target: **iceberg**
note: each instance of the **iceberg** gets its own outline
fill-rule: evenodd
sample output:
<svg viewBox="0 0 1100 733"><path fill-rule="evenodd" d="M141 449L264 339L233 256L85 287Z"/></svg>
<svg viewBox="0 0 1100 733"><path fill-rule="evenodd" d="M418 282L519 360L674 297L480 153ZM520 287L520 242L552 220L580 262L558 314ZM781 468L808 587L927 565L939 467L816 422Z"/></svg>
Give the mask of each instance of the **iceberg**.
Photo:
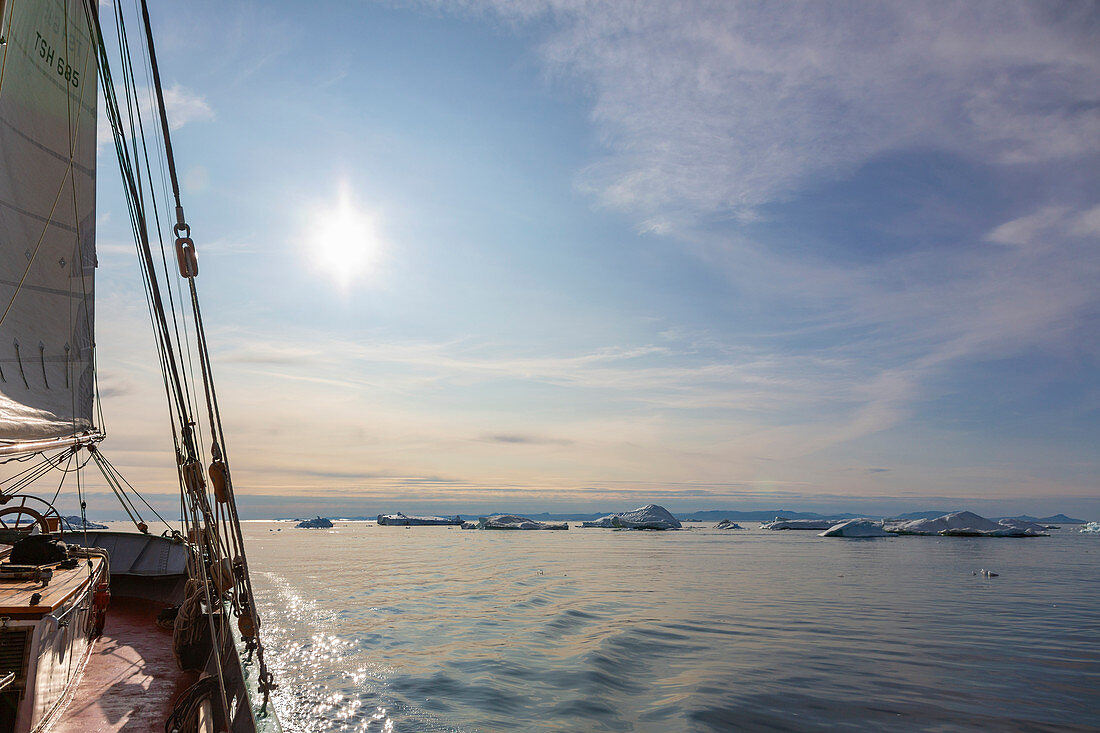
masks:
<svg viewBox="0 0 1100 733"><path fill-rule="evenodd" d="M585 521L581 523L581 528L612 528L615 526L613 522L616 515L608 515L593 521Z"/></svg>
<svg viewBox="0 0 1100 733"><path fill-rule="evenodd" d="M466 530L474 530L479 529L479 523L470 521L464 521L461 525L461 529Z"/></svg>
<svg viewBox="0 0 1100 733"><path fill-rule="evenodd" d="M400 512L395 514L385 515L381 514L377 516L377 525L402 526L426 526L453 525L457 526L462 524L462 520L458 517L450 518L431 516L408 516Z"/></svg>
<svg viewBox="0 0 1100 733"><path fill-rule="evenodd" d="M947 514L934 518L921 519L887 525L885 529L891 533L902 534L955 536L1020 537L1047 536L1041 528L1019 527L1003 523L997 523L968 511ZM1012 522L1019 520L1006 520Z"/></svg>
<svg viewBox="0 0 1100 733"><path fill-rule="evenodd" d="M612 523L616 528L661 530L672 529L679 529L682 525L674 516L663 507L651 504L631 511L615 515L612 519Z"/></svg>
<svg viewBox="0 0 1100 733"><path fill-rule="evenodd" d="M564 522L558 523L548 523L538 522L526 517L514 515L498 515L479 519L479 528L489 530L568 530L568 524Z"/></svg>
<svg viewBox="0 0 1100 733"><path fill-rule="evenodd" d="M650 504L631 511L606 516L596 520L581 523L582 528L650 529L655 530L678 529L682 526L679 520L663 507Z"/></svg>
<svg viewBox="0 0 1100 733"><path fill-rule="evenodd" d="M818 536L829 537L862 538L887 537L892 536L890 532L885 531L881 522L864 519L852 519L835 525L823 532Z"/></svg>
<svg viewBox="0 0 1100 733"><path fill-rule="evenodd" d="M740 530L744 529L743 527L729 519L724 519L717 524L714 528L724 530Z"/></svg>
<svg viewBox="0 0 1100 733"><path fill-rule="evenodd" d="M809 519L789 520L782 517L776 517L775 521L762 523L759 529L778 530L827 530L836 525L838 521L829 519Z"/></svg>
<svg viewBox="0 0 1100 733"><path fill-rule="evenodd" d="M302 521L297 524L295 528L306 528L310 529L317 528L332 528L333 526L332 522L325 518L318 516L317 518Z"/></svg>
<svg viewBox="0 0 1100 733"><path fill-rule="evenodd" d="M1022 530L1030 530L1037 534L1043 534L1048 527L1031 521L1017 518L1003 518L998 520L998 524L1007 527Z"/></svg>
<svg viewBox="0 0 1100 733"><path fill-rule="evenodd" d="M61 519L63 527L66 531L79 531L83 529L93 530L100 529L108 529L108 525L88 521L84 522L80 516L73 515L62 517Z"/></svg>
<svg viewBox="0 0 1100 733"><path fill-rule="evenodd" d="M1100 533L1100 522L1089 522L1082 526L1079 530L1079 532L1090 533Z"/></svg>

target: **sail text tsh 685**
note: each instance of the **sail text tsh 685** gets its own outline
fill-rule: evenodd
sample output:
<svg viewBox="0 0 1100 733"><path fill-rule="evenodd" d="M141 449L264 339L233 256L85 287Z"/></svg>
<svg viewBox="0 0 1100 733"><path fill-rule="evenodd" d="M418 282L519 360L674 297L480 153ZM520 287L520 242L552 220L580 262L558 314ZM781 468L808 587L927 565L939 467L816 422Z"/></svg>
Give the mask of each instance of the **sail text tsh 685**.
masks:
<svg viewBox="0 0 1100 733"><path fill-rule="evenodd" d="M0 446L10 448L24 442L63 438L93 430L93 299L95 256L96 57L84 3L1 2L5 42L0 52L0 297Z"/></svg>

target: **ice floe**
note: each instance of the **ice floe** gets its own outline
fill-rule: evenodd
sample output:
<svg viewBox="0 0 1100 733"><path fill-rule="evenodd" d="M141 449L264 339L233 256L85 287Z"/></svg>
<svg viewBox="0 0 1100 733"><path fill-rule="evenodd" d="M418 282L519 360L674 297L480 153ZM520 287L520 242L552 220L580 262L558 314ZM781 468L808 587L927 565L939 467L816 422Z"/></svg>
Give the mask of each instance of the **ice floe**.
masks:
<svg viewBox="0 0 1100 733"><path fill-rule="evenodd" d="M326 518L325 519L319 516L313 519L304 520L296 524L296 528L332 528L333 526L332 522Z"/></svg>
<svg viewBox="0 0 1100 733"><path fill-rule="evenodd" d="M717 529L728 530L740 530L744 529L743 527L729 519L723 519L713 528Z"/></svg>
<svg viewBox="0 0 1100 733"><path fill-rule="evenodd" d="M514 515L498 515L479 519L479 528L489 530L568 530L568 524L564 522L558 523L550 523L538 522L526 517Z"/></svg>
<svg viewBox="0 0 1100 733"><path fill-rule="evenodd" d="M939 517L914 520L906 522L887 524L885 530L897 534L956 536L1019 537L1050 536L1043 532L1041 528L1019 527L1008 524L998 523L968 511L947 514ZM1004 520L1008 522L1015 522L1020 520Z"/></svg>
<svg viewBox="0 0 1100 733"><path fill-rule="evenodd" d="M819 535L825 537L863 538L886 537L892 536L890 532L885 531L881 522L864 519L853 519L834 525Z"/></svg>
<svg viewBox="0 0 1100 733"><path fill-rule="evenodd" d="M434 516L409 516L399 513L386 515L381 514L377 516L377 524L382 525L407 526L461 525L462 521L459 517L449 518Z"/></svg>
<svg viewBox="0 0 1100 733"><path fill-rule="evenodd" d="M1089 522L1082 526L1079 530L1079 532L1090 533L1100 533L1100 522Z"/></svg>
<svg viewBox="0 0 1100 733"><path fill-rule="evenodd" d="M66 516L61 518L62 523L67 531L77 531L83 529L93 530L98 529L108 529L108 525L87 521L85 522L80 516Z"/></svg>
<svg viewBox="0 0 1100 733"><path fill-rule="evenodd" d="M1043 534L1049 528L1044 525L1026 520L1015 518L1001 518L997 523L1005 527L1013 528L1023 530L1030 530L1037 534Z"/></svg>
<svg viewBox="0 0 1100 733"><path fill-rule="evenodd" d="M825 530L829 529L837 524L837 520L831 519L801 519L791 520L781 517L777 517L771 522L765 522L760 525L760 529L777 530Z"/></svg>
<svg viewBox="0 0 1100 733"><path fill-rule="evenodd" d="M613 528L614 526L613 521L616 515L608 515L592 521L584 521L580 524L582 528Z"/></svg>

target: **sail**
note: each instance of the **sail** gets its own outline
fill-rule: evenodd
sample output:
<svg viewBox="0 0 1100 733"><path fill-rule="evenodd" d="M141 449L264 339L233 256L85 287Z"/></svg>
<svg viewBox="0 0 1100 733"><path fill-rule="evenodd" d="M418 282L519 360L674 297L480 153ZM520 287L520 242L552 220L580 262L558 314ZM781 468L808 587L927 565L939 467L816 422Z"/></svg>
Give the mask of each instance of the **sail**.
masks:
<svg viewBox="0 0 1100 733"><path fill-rule="evenodd" d="M96 60L84 0L0 0L6 43L0 47L0 449L9 452L27 442L67 438L93 430L94 381L93 338L95 246Z"/></svg>

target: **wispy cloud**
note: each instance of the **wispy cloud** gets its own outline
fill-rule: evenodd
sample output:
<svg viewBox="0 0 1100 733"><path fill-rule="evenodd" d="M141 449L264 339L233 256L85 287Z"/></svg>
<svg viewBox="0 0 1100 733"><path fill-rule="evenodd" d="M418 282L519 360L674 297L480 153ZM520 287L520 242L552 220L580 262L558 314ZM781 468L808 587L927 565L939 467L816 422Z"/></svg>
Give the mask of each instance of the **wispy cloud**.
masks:
<svg viewBox="0 0 1100 733"><path fill-rule="evenodd" d="M533 435L507 434L497 434L480 437L479 440L494 443L509 445L554 445L565 446L572 445L573 441Z"/></svg>
<svg viewBox="0 0 1100 733"><path fill-rule="evenodd" d="M177 130L193 122L205 122L212 121L215 116L212 108L203 96L177 83L175 83L163 90L165 107L171 130Z"/></svg>
<svg viewBox="0 0 1100 733"><path fill-rule="evenodd" d="M1094 152L1100 133L1100 57L1094 51L1095 9L1092 5L1027 2L877 3L788 3L781 11L768 2L638 2L547 0L536 4L488 0L459 5L493 11L514 24L548 20L542 55L551 73L579 78L593 99L592 117L609 154L585 172L582 184L611 206L639 213L651 222L725 212L744 214L817 178L841 175L880 153L900 148L933 147L1007 163L1063 159Z"/></svg>
<svg viewBox="0 0 1100 733"><path fill-rule="evenodd" d="M651 327L636 328L631 314L600 312L602 337L570 343L566 326L552 345L513 329L510 342L493 331L499 316L454 308L472 324L459 336L444 326L375 334L375 320L323 312L309 327L271 306L268 330L246 313L237 326L210 332L242 491L455 499L477 495L511 498L549 489L580 501L607 496L621 502L660 495L732 500L844 490L938 492L950 497L957 486L995 487L990 491L1086 491L1090 463L1073 476L1043 477L970 455L945 468L906 462L904 440L880 453L857 455L860 439L906 424L939 389L937 379L992 360L1095 348L1100 272L1100 191L1089 168L1100 133L1100 60L1094 49L1096 19L1090 6L1015 2L887 3L637 2L552 0L425 3L440 12L468 12L540 39L536 53L549 77L579 91L601 146L596 160L577 169L578 187L625 215L640 247L688 253L705 266L708 292L689 276L654 297ZM895 220L867 207L868 227L768 229L801 204L846 183L846 205L876 187L866 169L890 164L906 154L903 180L932 154L952 162L928 184L940 197L925 206L902 184L897 194L913 212ZM150 437L160 385L131 334L147 327L138 315L100 329L100 339L133 373L111 410L136 414L116 431L130 464L143 469L164 460L164 445ZM968 200L946 205L940 188L966 166L983 178L1021 180L1007 202L987 208ZM234 11L242 44L209 50L224 68L244 68L261 44L287 54L295 34L253 35L248 11ZM205 96L173 86L173 125L213 119ZM200 252L248 252L247 241L199 242ZM1057 191L1031 180L1037 172L1062 182ZM694 307L688 312L660 308L675 297ZM227 92L210 87L211 99L228 106ZM398 303L379 295L379 315Z"/></svg>

